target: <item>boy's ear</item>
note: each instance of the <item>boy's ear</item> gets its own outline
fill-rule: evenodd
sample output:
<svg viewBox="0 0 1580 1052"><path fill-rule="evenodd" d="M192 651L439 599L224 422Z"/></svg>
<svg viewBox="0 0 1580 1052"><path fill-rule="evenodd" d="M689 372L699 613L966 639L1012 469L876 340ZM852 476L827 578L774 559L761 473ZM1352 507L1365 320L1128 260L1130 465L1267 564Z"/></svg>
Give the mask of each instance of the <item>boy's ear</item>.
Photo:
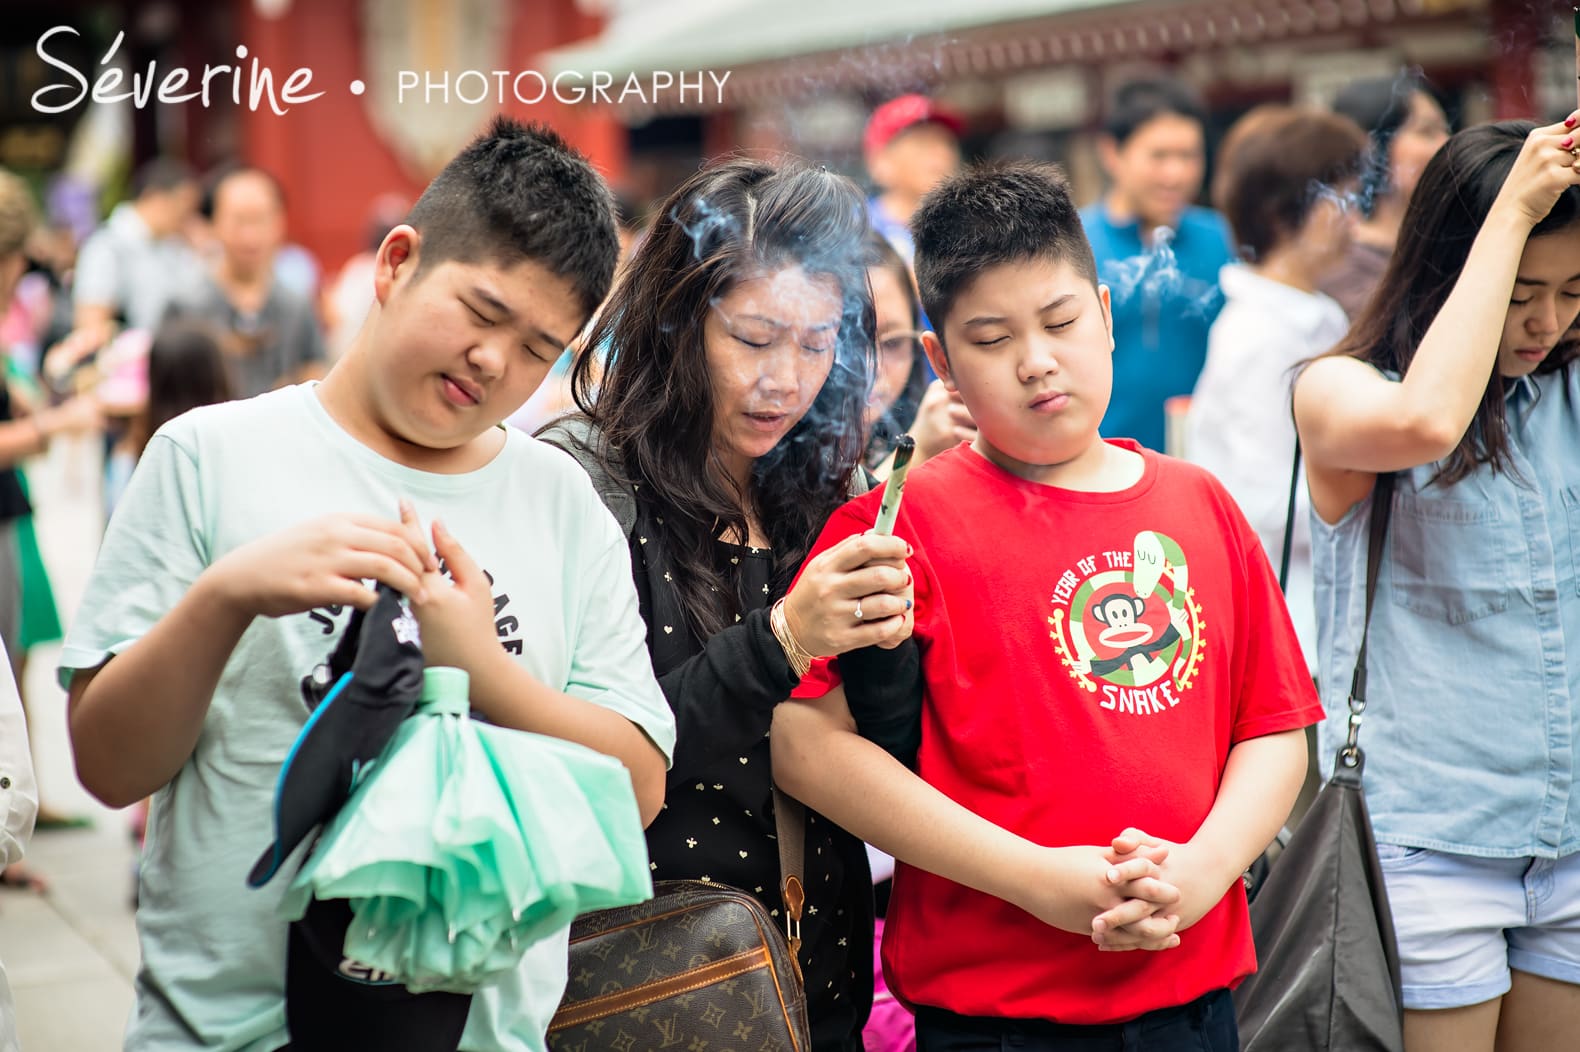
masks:
<svg viewBox="0 0 1580 1052"><path fill-rule="evenodd" d="M921 336L924 351L935 373L944 384L946 389L952 393L957 390L952 374L949 360L940 340L933 331L924 331Z"/></svg>
<svg viewBox="0 0 1580 1052"><path fill-rule="evenodd" d="M1113 324L1110 288L1105 284L1099 283L1097 287L1098 296L1102 310L1105 327L1108 335L1110 354L1115 350L1116 344L1113 333Z"/></svg>
<svg viewBox="0 0 1580 1052"><path fill-rule="evenodd" d="M395 284L399 281L409 282L417 270L421 234L408 224L399 224L389 231L381 243L377 252L374 278L376 299L383 306Z"/></svg>

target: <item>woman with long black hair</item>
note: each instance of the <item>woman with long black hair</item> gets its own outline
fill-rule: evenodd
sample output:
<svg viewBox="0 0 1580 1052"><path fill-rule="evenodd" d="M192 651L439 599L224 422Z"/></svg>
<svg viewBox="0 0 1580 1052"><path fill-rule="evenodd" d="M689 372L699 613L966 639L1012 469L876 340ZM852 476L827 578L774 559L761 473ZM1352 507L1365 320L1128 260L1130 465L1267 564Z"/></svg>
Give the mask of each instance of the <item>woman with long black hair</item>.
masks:
<svg viewBox="0 0 1580 1052"><path fill-rule="evenodd" d="M1323 703L1330 714L1321 731L1327 756L1344 741L1348 691L1363 636L1370 506L1391 488L1388 528L1367 639L1369 696L1360 737L1365 756L1364 781L1399 944L1407 1052L1521 1052L1546 1048L1580 1019L1580 378L1575 347L1564 338L1580 313L1580 125L1579 113L1551 128L1510 121L1460 131L1426 165L1383 282L1345 341L1305 369L1293 391L1296 425L1307 457Z"/></svg>
<svg viewBox="0 0 1580 1052"><path fill-rule="evenodd" d="M874 313L864 254L865 213L859 190L846 178L800 165L731 160L700 171L669 197L584 344L610 351L601 373L595 355L585 352L573 367L573 390L581 415L547 429L543 437L575 451L618 518L629 524L632 564L656 674L676 715L678 738L663 811L646 832L654 877L699 879L732 885L757 895L777 919L783 916L771 789L768 733L774 707L789 695L810 657L902 642L911 630L906 543L893 537L857 536L796 573L828 515L859 486L866 402L873 375ZM801 958L815 1049L858 1049L871 998L872 895L862 844L812 813L808 815L804 878L807 891Z"/></svg>

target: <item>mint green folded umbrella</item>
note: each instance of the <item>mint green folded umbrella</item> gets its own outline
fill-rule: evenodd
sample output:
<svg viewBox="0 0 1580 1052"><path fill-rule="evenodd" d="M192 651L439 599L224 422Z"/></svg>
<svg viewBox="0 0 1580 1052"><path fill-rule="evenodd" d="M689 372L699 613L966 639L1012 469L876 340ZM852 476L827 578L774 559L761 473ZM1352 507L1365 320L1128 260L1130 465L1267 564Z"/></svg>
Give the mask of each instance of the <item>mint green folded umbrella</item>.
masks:
<svg viewBox="0 0 1580 1052"><path fill-rule="evenodd" d="M528 948L584 912L645 901L652 894L643 829L628 773L618 761L575 743L532 733L501 728L470 720L465 671L431 667L425 670L422 700L355 788L287 889L281 909L292 920L303 917L313 899L347 899L353 915L343 941L346 957L388 974L417 993L438 990L465 993L515 968Z"/></svg>

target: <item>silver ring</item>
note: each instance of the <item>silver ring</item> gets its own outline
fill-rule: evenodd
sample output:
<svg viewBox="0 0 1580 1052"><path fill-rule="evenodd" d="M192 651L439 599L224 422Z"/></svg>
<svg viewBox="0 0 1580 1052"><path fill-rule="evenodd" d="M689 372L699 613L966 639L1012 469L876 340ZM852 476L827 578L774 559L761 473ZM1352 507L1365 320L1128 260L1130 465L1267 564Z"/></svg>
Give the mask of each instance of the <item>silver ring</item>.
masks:
<svg viewBox="0 0 1580 1052"><path fill-rule="evenodd" d="M863 620L863 613L860 598L856 602L854 613L855 618L859 621Z"/></svg>

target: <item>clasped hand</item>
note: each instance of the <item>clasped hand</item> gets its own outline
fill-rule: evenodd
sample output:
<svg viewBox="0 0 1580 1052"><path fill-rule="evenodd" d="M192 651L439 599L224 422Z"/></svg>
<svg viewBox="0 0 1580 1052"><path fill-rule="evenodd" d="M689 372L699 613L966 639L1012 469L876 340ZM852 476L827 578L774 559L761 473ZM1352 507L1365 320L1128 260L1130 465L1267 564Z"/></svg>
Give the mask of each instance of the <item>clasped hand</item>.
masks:
<svg viewBox="0 0 1580 1052"><path fill-rule="evenodd" d="M1222 899L1225 889L1216 886L1208 861L1189 843L1172 842L1132 827L1120 834L1102 854L1112 865L1133 865L1138 858L1152 862L1151 878L1173 892L1168 902L1148 893L1153 886L1142 884L1131 898L1099 913L1092 921L1092 939L1100 948L1108 950L1170 948L1162 942L1178 945L1178 933L1194 925Z"/></svg>
<svg viewBox="0 0 1580 1052"><path fill-rule="evenodd" d="M1179 944L1177 914L1180 890L1162 876L1169 849L1145 844L1123 854L1095 844L1058 847L1035 847L1008 866L1005 899L1049 926L1091 938L1102 950L1169 949Z"/></svg>

